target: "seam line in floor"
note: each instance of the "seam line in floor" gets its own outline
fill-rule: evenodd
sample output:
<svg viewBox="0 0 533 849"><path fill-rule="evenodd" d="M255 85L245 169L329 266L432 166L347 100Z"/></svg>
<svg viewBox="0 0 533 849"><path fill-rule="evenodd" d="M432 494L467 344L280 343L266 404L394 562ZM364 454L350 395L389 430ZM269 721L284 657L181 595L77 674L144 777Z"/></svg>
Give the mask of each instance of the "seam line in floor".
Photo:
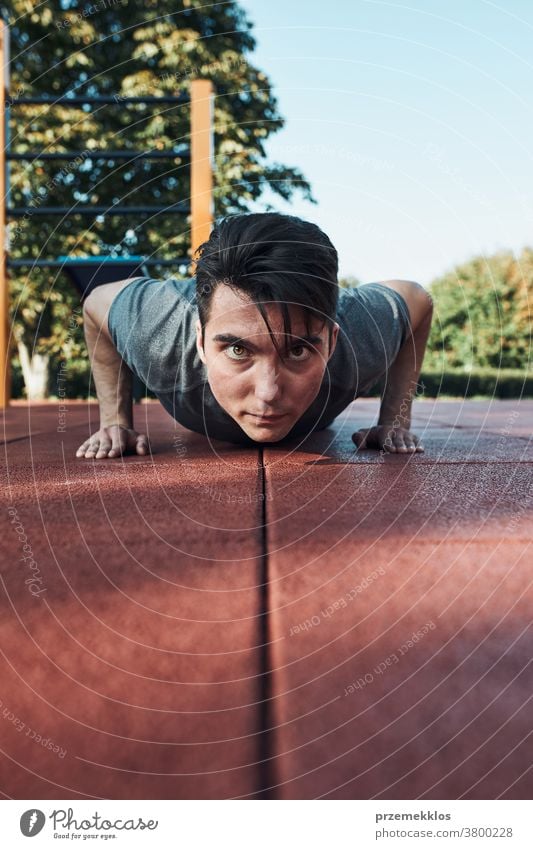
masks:
<svg viewBox="0 0 533 849"><path fill-rule="evenodd" d="M260 643L261 647L260 668L260 698L259 721L260 728L259 739L259 778L260 784L258 796L263 799L271 799L276 798L271 789L275 783L273 779L273 762L272 741L273 727L272 704L272 662L270 646L270 627L269 608L270 604L269 583L269 567L266 498L267 493L266 474L263 449L259 448L260 479L261 491L261 541L260 590Z"/></svg>

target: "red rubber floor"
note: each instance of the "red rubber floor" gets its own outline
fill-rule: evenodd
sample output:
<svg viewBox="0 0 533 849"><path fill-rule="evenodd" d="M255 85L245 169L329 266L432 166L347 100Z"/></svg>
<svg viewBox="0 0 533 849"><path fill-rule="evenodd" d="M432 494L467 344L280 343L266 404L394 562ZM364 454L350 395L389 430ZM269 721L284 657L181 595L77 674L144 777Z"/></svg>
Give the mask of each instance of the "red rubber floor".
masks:
<svg viewBox="0 0 533 849"><path fill-rule="evenodd" d="M359 400L330 428L299 444L287 443L261 451L208 441L179 427L157 404L138 406L135 424L150 433L153 455L112 461L77 460L73 453L95 423L96 408L72 403L61 421L57 405L13 405L5 415L4 517L0 633L0 790L7 798L530 798L532 793L531 612L533 605L530 540L533 522L531 425L533 402L417 402L413 428L424 440L426 454L398 456L355 450L350 433L373 422L377 403Z"/></svg>

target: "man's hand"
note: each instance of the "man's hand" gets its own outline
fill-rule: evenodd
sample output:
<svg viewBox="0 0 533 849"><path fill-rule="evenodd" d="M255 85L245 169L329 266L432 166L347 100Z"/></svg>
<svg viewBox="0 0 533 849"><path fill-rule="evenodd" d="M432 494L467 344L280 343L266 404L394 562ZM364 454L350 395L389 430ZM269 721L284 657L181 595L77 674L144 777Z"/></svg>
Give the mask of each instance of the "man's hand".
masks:
<svg viewBox="0 0 533 849"><path fill-rule="evenodd" d="M352 435L352 439L359 449L366 448L382 449L391 453L408 453L423 452L424 448L417 436L412 433L407 429L390 425L379 425L365 429L361 429Z"/></svg>
<svg viewBox="0 0 533 849"><path fill-rule="evenodd" d="M102 427L79 447L76 453L76 457L90 459L109 459L116 458L128 453L134 453L145 456L149 451L149 442L147 436L132 429L119 425L112 425L107 427Z"/></svg>

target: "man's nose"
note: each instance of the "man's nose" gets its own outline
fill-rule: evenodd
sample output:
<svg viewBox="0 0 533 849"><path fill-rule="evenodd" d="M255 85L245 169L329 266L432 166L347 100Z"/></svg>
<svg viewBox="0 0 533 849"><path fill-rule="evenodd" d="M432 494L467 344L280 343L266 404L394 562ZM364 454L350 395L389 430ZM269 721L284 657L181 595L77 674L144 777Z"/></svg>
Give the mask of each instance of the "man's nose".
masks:
<svg viewBox="0 0 533 849"><path fill-rule="evenodd" d="M255 397L260 401L266 404L270 404L275 400L279 393L279 375L276 369L272 367L264 367L257 377L255 385Z"/></svg>

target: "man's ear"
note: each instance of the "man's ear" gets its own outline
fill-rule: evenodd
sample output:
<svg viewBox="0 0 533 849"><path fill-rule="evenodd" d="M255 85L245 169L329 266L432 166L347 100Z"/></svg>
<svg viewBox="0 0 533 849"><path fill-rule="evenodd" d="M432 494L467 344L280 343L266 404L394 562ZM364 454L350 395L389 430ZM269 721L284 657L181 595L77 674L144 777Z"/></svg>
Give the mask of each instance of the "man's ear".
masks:
<svg viewBox="0 0 533 849"><path fill-rule="evenodd" d="M330 359L334 352L337 343L339 330L340 329L339 324L335 322L332 327L331 332L331 339L330 348L328 356L328 360Z"/></svg>
<svg viewBox="0 0 533 849"><path fill-rule="evenodd" d="M201 324L198 319L196 322L196 341L197 351L200 358L203 363L206 364L206 359L204 350L202 342L202 329Z"/></svg>

